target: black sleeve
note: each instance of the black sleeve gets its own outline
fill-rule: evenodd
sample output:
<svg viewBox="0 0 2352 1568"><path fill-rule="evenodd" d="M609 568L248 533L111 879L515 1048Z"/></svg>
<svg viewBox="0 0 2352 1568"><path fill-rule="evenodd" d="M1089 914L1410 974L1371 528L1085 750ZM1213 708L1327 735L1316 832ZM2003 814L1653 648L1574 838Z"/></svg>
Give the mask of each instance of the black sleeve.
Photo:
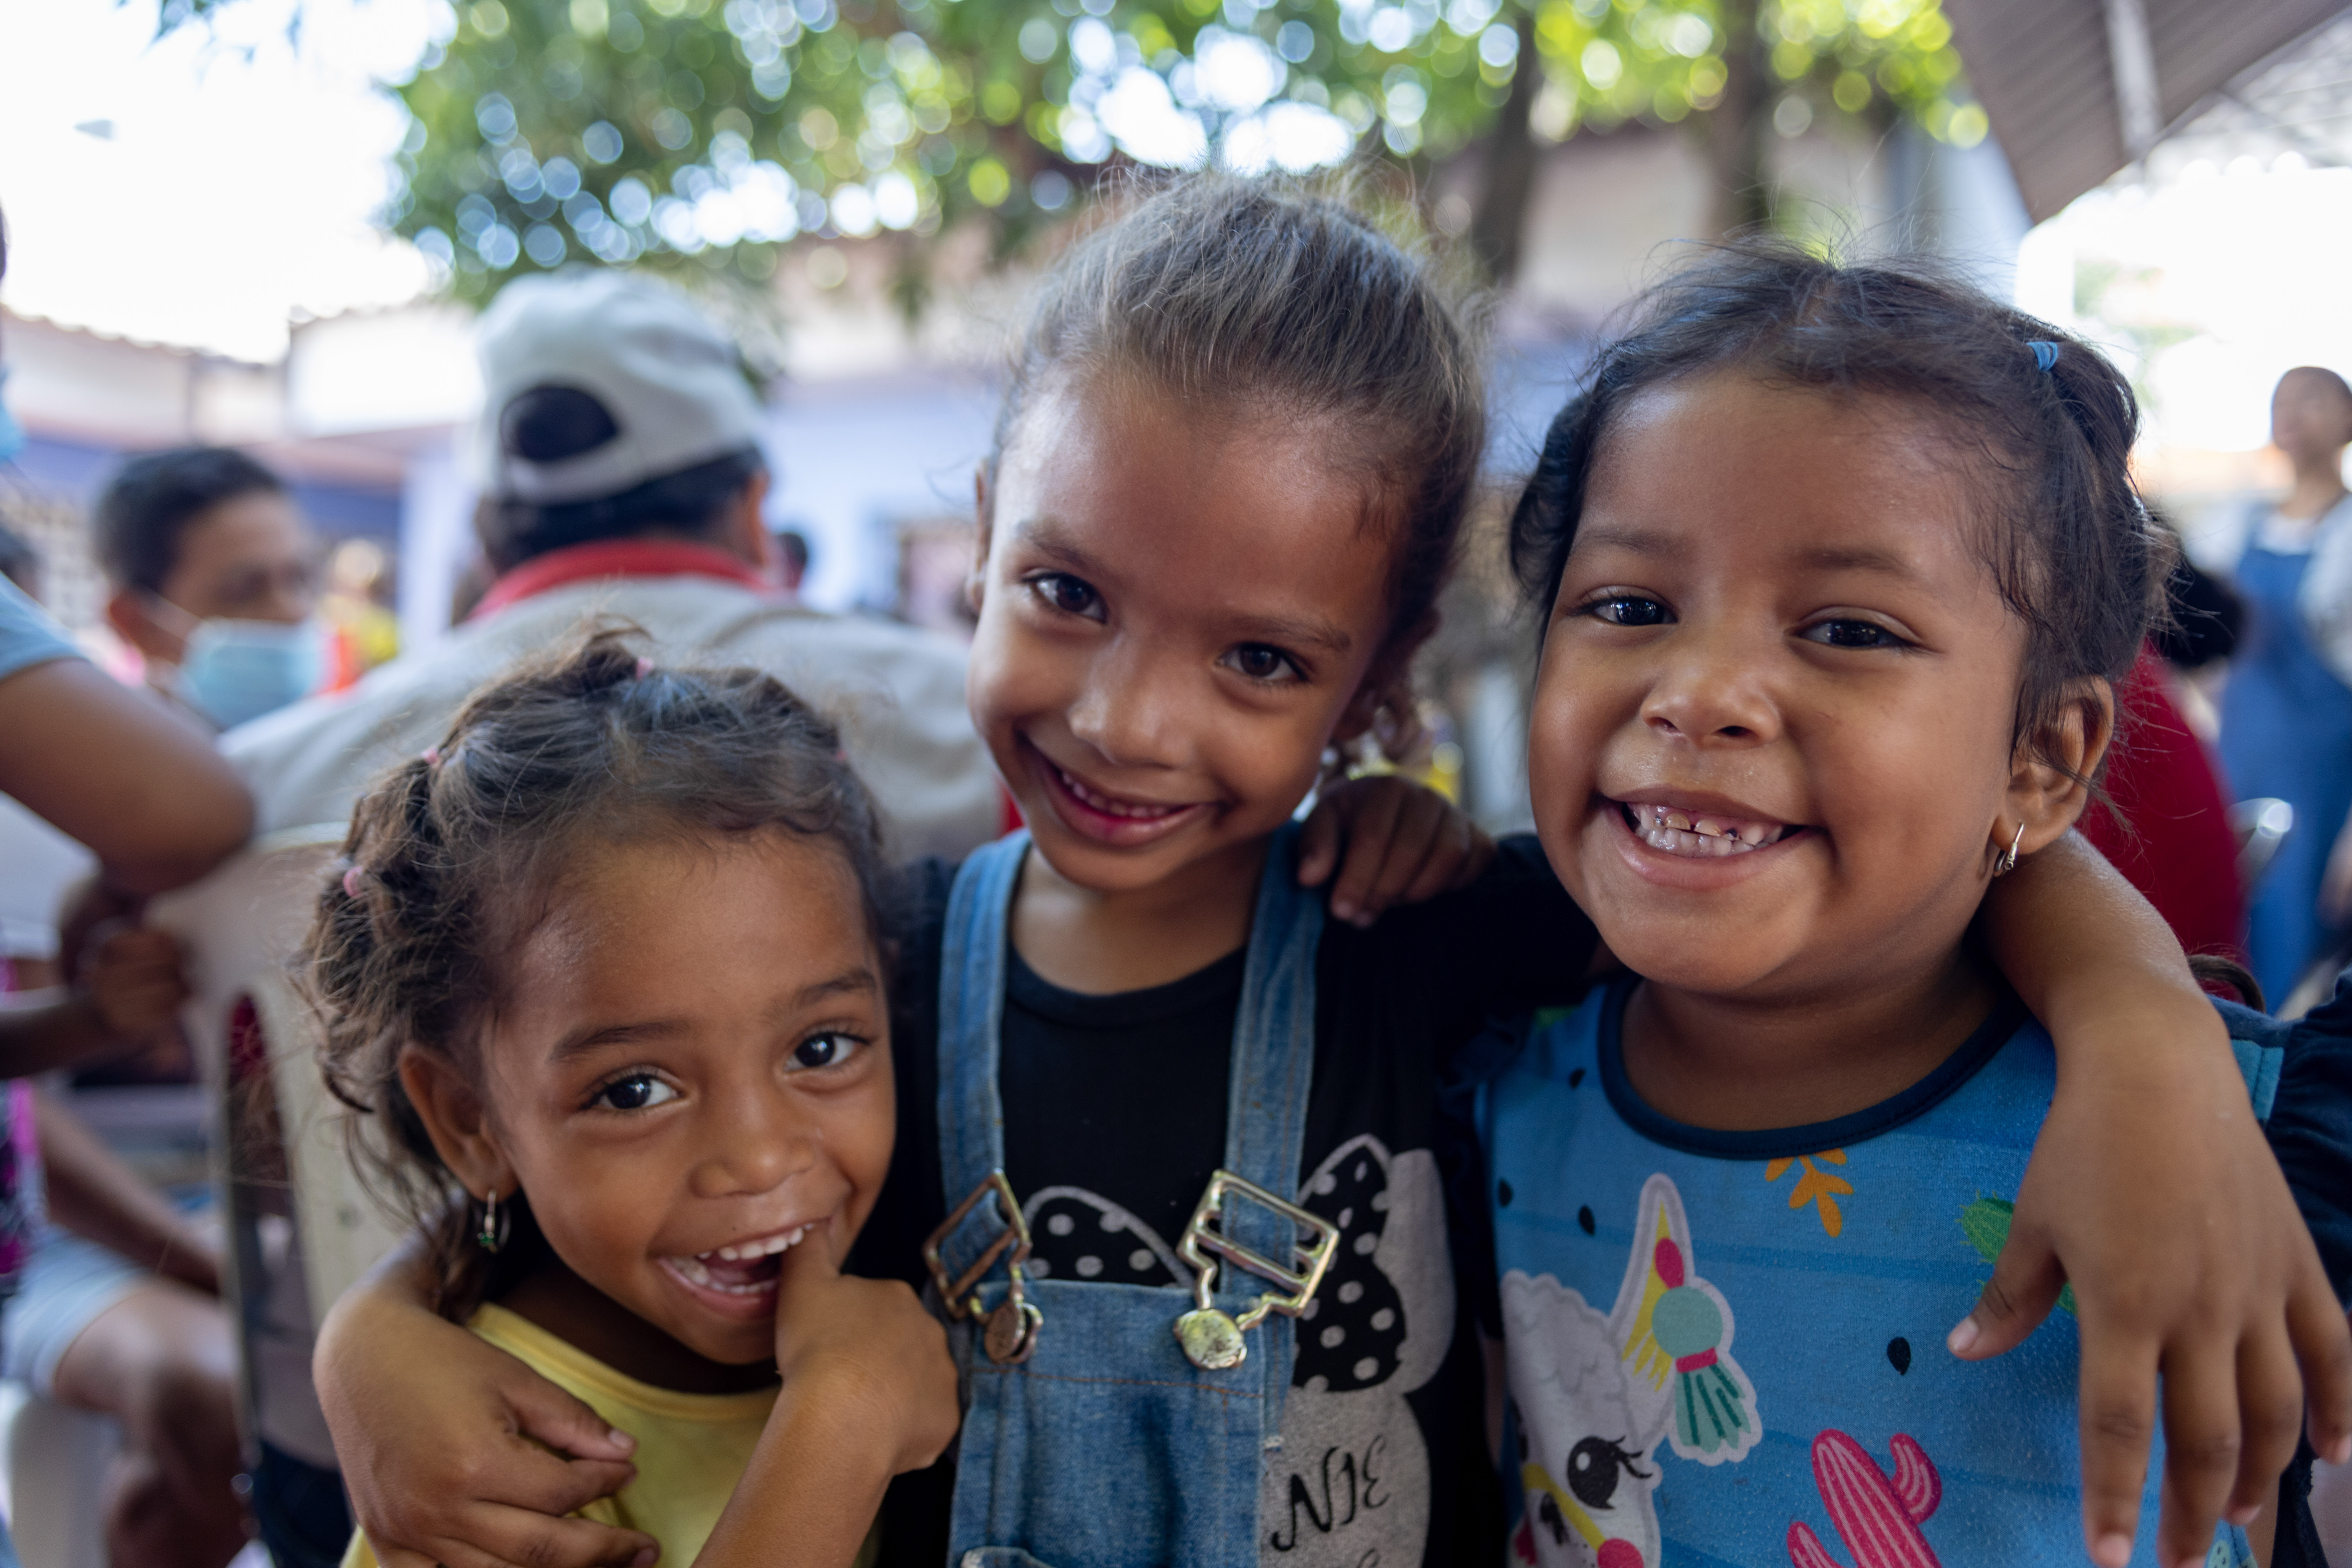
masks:
<svg viewBox="0 0 2352 1568"><path fill-rule="evenodd" d="M1517 835L1499 841L1496 863L1475 883L1424 903L1390 910L1370 934L1379 938L1387 986L1429 994L1403 1001L1407 1009L1423 1015L1449 1056L1491 1020L1574 1002L1586 990L1588 969L1600 944L1597 930L1561 887L1533 835Z"/></svg>
<svg viewBox="0 0 2352 1568"><path fill-rule="evenodd" d="M2296 1025L2288 1037L2277 1092L2266 1131L2339 1300L2352 1293L2352 984L2339 979L2336 995Z"/></svg>
<svg viewBox="0 0 2352 1568"><path fill-rule="evenodd" d="M2352 985L2340 978L2334 997L2291 1026L2232 1006L2219 1004L2234 1037L2283 1050L2279 1080L2265 1131L2339 1301L2352 1289ZM2280 1482L2277 1530L2271 1568L2326 1568L2308 1502L2314 1456L2306 1435Z"/></svg>
<svg viewBox="0 0 2352 1568"><path fill-rule="evenodd" d="M939 982L947 899L955 868L935 858L912 865L902 871L887 920L894 947L891 1045L897 1103L897 1140L885 1187L846 1261L848 1271L872 1278L905 1279L919 1291L926 1278L920 1247L944 1214L936 1122Z"/></svg>

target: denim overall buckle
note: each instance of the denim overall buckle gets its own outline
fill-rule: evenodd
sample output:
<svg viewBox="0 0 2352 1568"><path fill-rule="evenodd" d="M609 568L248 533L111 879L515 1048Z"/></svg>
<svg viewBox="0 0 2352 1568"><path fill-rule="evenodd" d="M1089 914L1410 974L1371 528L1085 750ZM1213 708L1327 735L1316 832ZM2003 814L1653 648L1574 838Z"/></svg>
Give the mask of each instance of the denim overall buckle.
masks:
<svg viewBox="0 0 2352 1568"><path fill-rule="evenodd" d="M1189 1361L1202 1370L1220 1371L1241 1365L1247 1354L1243 1335L1273 1310L1294 1318L1304 1311L1317 1291L1336 1251L1339 1230L1326 1220L1230 1172L1215 1171L1182 1236L1178 1254L1196 1270L1195 1309L1177 1319L1172 1330ZM1223 1203L1228 1193L1245 1197L1291 1221L1307 1239L1294 1243L1297 1268L1287 1268L1224 1235ZM1213 1296L1220 1258L1278 1285L1288 1293L1265 1292L1236 1318L1213 1306Z"/></svg>
<svg viewBox="0 0 2352 1568"><path fill-rule="evenodd" d="M1026 1219L1003 1169L993 1169L934 1231L924 1245L923 1256L950 1318L982 1323L982 1346L991 1361L1000 1366L1025 1363L1034 1352L1043 1320L1041 1309L1027 1300L1024 1264L1033 1249ZM942 1247L982 1200L993 1197L1005 1225L962 1275L951 1279L941 1254ZM1009 1285L1007 1296L992 1311L985 1310L975 1287L1001 1258L1005 1258Z"/></svg>

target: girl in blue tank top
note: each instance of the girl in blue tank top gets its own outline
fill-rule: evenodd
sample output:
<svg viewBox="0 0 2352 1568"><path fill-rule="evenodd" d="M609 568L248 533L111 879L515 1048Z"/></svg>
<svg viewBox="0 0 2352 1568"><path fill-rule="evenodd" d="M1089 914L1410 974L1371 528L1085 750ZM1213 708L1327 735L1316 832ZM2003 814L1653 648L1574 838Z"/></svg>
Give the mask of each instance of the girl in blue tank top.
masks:
<svg viewBox="0 0 2352 1568"><path fill-rule="evenodd" d="M1970 934L1993 881L2056 845L2090 805L2116 731L2113 682L2132 666L2169 563L2126 469L2137 415L2127 384L2095 352L1965 288L1894 266L1850 267L1759 244L1722 251L1655 293L1557 423L1515 521L1517 557L1547 615L1530 745L1536 814L1549 861L1630 973L1565 1015L1530 1025L1478 1099L1511 1404L1503 1449L1518 1563L1609 1568L2072 1563L2250 1563L2249 1523L2282 1563L2304 1561L2300 1488L2277 1483L2295 1445L2291 1419L2249 1432L2242 1466L2175 1444L2146 1487L2085 1537L2077 1431L2113 1417L2080 1405L2074 1301L2005 1357L1971 1363L1947 1352L1943 1328L1975 1298L2034 1179L2027 1161L2058 1082L2052 1044ZM2248 1081L2263 1117L2282 1082L2278 1061L2247 1045ZM2190 1504L2234 1480L2222 1529ZM2313 1200L2352 1190L2340 1155ZM2210 1107L2217 1120L2245 1121L2234 1092Z"/></svg>
<svg viewBox="0 0 2352 1568"><path fill-rule="evenodd" d="M854 1263L923 1281L951 1325L968 1403L953 1460L894 1488L880 1521L885 1563L1115 1567L1492 1563L1504 1550L1478 1346L1459 1304L1435 1089L1444 1062L1488 1015L1570 1000L1583 984L1593 933L1528 843L1506 844L1474 885L1444 890L1452 869L1487 858L1431 816L1407 833L1365 807L1349 826L1430 868L1377 925L1346 878L1329 904L1299 889L1329 862L1290 821L1345 752L1411 744L1412 656L1430 632L1486 445L1475 338L1425 265L1344 206L1264 182L1179 182L1076 243L1038 292L979 486L970 708L1028 827L956 868L925 868L898 956L914 994L898 1026L898 1154ZM371 1295L329 1327L330 1414L367 1424L352 1492L372 1536L475 1543L511 1562L541 1542L588 1542L523 1515L568 1495L493 1445L474 1385L531 1386ZM2260 1268L2292 1214L2281 1193L2249 1210L2199 1193L2189 1208L2253 1223L2164 1230L2141 1151L2186 1142L2200 1119L2163 1094L2134 1094L2135 1112L2053 1120L2064 1190L2024 1197L2016 1258L2076 1277L2088 1300L2147 1303L2132 1379L2145 1386L2193 1279L2255 1280L2232 1305L2276 1319L2285 1289ZM2116 1101L2149 1064L2196 1062L2212 1021L2172 950L2143 947L2115 884L2054 855L2005 889L1991 921L2019 989L2051 1016L2071 1070ZM582 1485L609 1452L567 1436ZM2188 1168L2230 1173L2200 1147Z"/></svg>

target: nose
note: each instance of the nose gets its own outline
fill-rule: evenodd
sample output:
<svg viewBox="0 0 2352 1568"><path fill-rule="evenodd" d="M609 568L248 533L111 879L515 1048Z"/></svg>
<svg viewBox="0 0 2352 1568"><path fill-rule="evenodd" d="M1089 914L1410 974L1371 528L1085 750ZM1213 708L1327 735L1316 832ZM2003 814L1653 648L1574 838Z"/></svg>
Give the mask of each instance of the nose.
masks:
<svg viewBox="0 0 2352 1568"><path fill-rule="evenodd" d="M709 1198L751 1196L768 1193L814 1166L819 1146L814 1124L792 1095L774 1088L710 1092L698 1155L688 1182L694 1196Z"/></svg>
<svg viewBox="0 0 2352 1568"><path fill-rule="evenodd" d="M1089 661L1085 682L1066 717L1070 732L1116 767L1166 768L1181 765L1184 751L1184 715L1196 676L1184 660L1137 636L1122 634Z"/></svg>
<svg viewBox="0 0 2352 1568"><path fill-rule="evenodd" d="M1658 647L1663 664L1642 706L1642 719L1654 733L1710 749L1750 747L1777 738L1781 731L1780 714L1767 675L1776 651L1727 627L1688 623Z"/></svg>

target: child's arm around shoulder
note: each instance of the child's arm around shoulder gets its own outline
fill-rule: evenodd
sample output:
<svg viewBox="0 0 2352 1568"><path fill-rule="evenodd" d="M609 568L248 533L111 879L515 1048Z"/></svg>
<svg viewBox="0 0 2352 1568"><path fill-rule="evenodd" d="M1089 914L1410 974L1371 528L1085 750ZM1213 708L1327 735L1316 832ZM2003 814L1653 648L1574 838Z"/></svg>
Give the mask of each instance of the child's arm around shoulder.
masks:
<svg viewBox="0 0 2352 1568"><path fill-rule="evenodd" d="M1953 1331L1952 1349L1971 1360L2015 1346L2046 1316L2063 1283L2074 1285L2081 1330L2080 1410L2086 1538L2095 1562L2121 1568L2137 1523L2161 1370L2168 1461L2158 1561L2202 1562L2217 1514L2242 1521L2271 1498L2295 1447L2307 1381L2313 1445L2332 1458L2352 1450L2352 1339L2285 1183L2255 1121L2220 1017L2198 988L2168 927L2091 847L2071 833L1999 881L1985 906L1985 932L1997 963L2057 1043L2058 1088L2021 1189L2013 1227L1978 1308Z"/></svg>
<svg viewBox="0 0 2352 1568"><path fill-rule="evenodd" d="M323 1324L312 1370L354 1516L385 1568L512 1563L548 1568L613 1568L653 1562L652 1537L565 1515L617 1490L633 1478L634 1438L611 1427L589 1407L521 1363L432 1310L423 1244L412 1239L339 1300Z"/></svg>
<svg viewBox="0 0 2352 1568"><path fill-rule="evenodd" d="M1328 910L1332 917L1367 928L1391 905L1417 903L1476 879L1495 859L1495 843L1463 812L1437 792L1392 773L1348 779L1322 789L1303 827L1298 867L1299 885L1312 888L1329 880Z"/></svg>
<svg viewBox="0 0 2352 1568"><path fill-rule="evenodd" d="M860 1552L893 1476L933 1464L955 1435L959 1422L957 1375L942 1328L905 1283L844 1277L821 1247L800 1247L783 1255L777 1318L778 1367L783 1385L754 1455L711 1536L695 1560L698 1568L848 1568Z"/></svg>

